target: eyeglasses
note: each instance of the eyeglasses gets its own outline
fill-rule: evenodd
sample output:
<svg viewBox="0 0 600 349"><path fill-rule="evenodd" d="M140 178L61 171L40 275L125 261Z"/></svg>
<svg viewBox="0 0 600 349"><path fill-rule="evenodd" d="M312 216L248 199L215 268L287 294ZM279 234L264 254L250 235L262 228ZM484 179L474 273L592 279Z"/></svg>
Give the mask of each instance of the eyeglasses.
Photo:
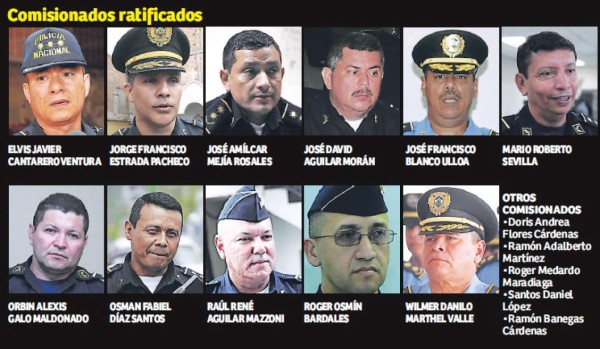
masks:
<svg viewBox="0 0 600 349"><path fill-rule="evenodd" d="M335 238L335 244L342 246L353 246L359 244L363 236L367 236L372 243L376 245L382 245L389 244L393 241L395 233L391 230L383 229L379 229L371 231L367 234L362 234L355 230L342 230L332 235L328 235L312 237L311 238L315 239L333 237Z"/></svg>

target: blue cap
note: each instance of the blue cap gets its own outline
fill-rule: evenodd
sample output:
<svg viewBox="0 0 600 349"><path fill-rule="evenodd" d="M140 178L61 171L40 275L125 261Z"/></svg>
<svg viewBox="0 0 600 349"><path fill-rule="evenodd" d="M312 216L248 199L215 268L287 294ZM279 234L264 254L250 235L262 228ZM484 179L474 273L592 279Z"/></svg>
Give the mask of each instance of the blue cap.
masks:
<svg viewBox="0 0 600 349"><path fill-rule="evenodd" d="M494 211L486 202L477 196L463 189L448 187L437 187L429 190L422 195L417 205L418 214L420 219L421 230L419 235L427 235L449 233L466 233L474 231L478 233L487 243L497 236L499 227L498 220Z"/></svg>
<svg viewBox="0 0 600 349"><path fill-rule="evenodd" d="M263 201L253 185L248 185L241 188L228 199L224 205L218 218L218 222L225 219L240 220L251 222L260 222L270 217Z"/></svg>
<svg viewBox="0 0 600 349"><path fill-rule="evenodd" d="M383 196L383 186L377 185L368 185L364 186L354 185L326 185L321 188L314 201L307 215L309 218L313 213L320 212L339 213L343 214L367 217L376 215L388 212Z"/></svg>
<svg viewBox="0 0 600 349"><path fill-rule="evenodd" d="M73 64L85 66L87 65L80 46L75 36L67 30L61 28L47 27L30 34L26 40L23 49L23 58L21 66L21 73L25 75L30 72L42 70L55 65L68 64Z"/></svg>
<svg viewBox="0 0 600 349"><path fill-rule="evenodd" d="M161 70L170 70L185 71L183 65L187 62L190 52L190 46L188 38L180 28L174 27L149 27L145 28L140 27L136 28L132 28L121 37L115 46L112 56L112 62L114 67L119 71L125 73L137 73Z"/></svg>

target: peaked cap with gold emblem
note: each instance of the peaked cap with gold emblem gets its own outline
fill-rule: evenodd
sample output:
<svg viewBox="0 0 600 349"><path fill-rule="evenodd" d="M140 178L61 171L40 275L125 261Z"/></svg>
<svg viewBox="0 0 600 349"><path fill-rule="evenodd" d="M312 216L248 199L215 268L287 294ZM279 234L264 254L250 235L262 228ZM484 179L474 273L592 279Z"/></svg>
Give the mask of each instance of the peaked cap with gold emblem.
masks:
<svg viewBox="0 0 600 349"><path fill-rule="evenodd" d="M422 69L426 69L439 73L449 73L466 74L475 73L480 65L485 61L488 55L488 47L484 40L477 35L467 31L459 30L443 30L427 35L418 42L413 49L412 56L415 63Z"/></svg>
<svg viewBox="0 0 600 349"><path fill-rule="evenodd" d="M112 63L117 70L124 73L137 73L160 70L170 70L185 71L183 65L187 62L190 52L190 46L188 38L180 28L174 27L139 27L137 28L132 28L121 37L115 46L112 57Z"/></svg>
<svg viewBox="0 0 600 349"><path fill-rule="evenodd" d="M420 220L421 230L419 235L428 235L450 233L465 233L473 231L477 232L484 241L488 242L498 235L498 220L494 211L486 202L477 196L463 189L448 187L437 187L429 190L422 195L417 205L417 209Z"/></svg>
<svg viewBox="0 0 600 349"><path fill-rule="evenodd" d="M222 209L218 218L219 221L226 219L247 221L250 222L260 222L270 217L269 213L266 208L262 198L260 196L253 185L246 185L241 188L228 199Z"/></svg>

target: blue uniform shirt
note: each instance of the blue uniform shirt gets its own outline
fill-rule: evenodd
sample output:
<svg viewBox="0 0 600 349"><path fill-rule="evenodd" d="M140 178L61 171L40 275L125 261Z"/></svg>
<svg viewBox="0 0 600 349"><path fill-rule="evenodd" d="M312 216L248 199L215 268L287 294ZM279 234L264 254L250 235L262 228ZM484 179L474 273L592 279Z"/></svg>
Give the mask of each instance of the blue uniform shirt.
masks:
<svg viewBox="0 0 600 349"><path fill-rule="evenodd" d="M430 123L427 117L422 120L417 122L405 123L403 127L403 135L407 135L410 136L414 135L425 136L433 136L437 135L433 130ZM463 135L498 135L498 133L492 130L487 128L479 127L475 124L471 118L469 118L468 126Z"/></svg>
<svg viewBox="0 0 600 349"><path fill-rule="evenodd" d="M425 270L412 264L412 263L407 261L403 263L403 288L407 287L410 285L419 285L424 283L428 283L428 277Z"/></svg>
<svg viewBox="0 0 600 349"><path fill-rule="evenodd" d="M500 279L500 269L499 257L497 253L484 259L479 265L477 273L477 277L483 282L495 285L499 285Z"/></svg>
<svg viewBox="0 0 600 349"><path fill-rule="evenodd" d="M285 274L275 271L273 271L270 276L269 287L268 293L278 293L282 294L287 293L302 293L302 280L300 276L296 275ZM238 291L228 275L228 270L224 274L216 278L206 285L205 293L215 294L228 293L236 294L241 292Z"/></svg>
<svg viewBox="0 0 600 349"><path fill-rule="evenodd" d="M478 294L493 293L497 293L497 287L481 282L475 274L470 284L464 293L473 293ZM419 285L415 285L411 286L404 290L404 293L428 294L432 293L428 282Z"/></svg>

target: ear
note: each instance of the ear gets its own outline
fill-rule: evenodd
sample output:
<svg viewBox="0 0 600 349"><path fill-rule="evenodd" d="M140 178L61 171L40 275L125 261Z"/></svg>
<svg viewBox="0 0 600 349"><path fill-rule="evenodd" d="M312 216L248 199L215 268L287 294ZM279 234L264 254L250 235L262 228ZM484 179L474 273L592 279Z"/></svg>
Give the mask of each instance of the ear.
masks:
<svg viewBox="0 0 600 349"><path fill-rule="evenodd" d="M281 79L283 79L285 73L285 69L283 66L281 69Z"/></svg>
<svg viewBox="0 0 600 349"><path fill-rule="evenodd" d="M30 98L29 88L29 84L27 83L23 83L23 92L27 101L30 103L31 103Z"/></svg>
<svg viewBox="0 0 600 349"><path fill-rule="evenodd" d="M485 241L481 240L478 240L476 243L476 247L475 264L478 265L481 261L483 258L484 253L486 248L486 244Z"/></svg>
<svg viewBox="0 0 600 349"><path fill-rule="evenodd" d="M474 80L474 97L477 96L478 92L478 83L479 81L476 77Z"/></svg>
<svg viewBox="0 0 600 349"><path fill-rule="evenodd" d="M229 80L230 74L226 69L221 69L220 72L220 78L222 83L226 90L227 91L229 92L230 90Z"/></svg>
<svg viewBox="0 0 600 349"><path fill-rule="evenodd" d="M307 259L311 265L315 267L319 267L321 264L319 258L318 258L315 244L314 240L310 239L305 239L304 242L304 251Z"/></svg>
<svg viewBox="0 0 600 349"><path fill-rule="evenodd" d="M133 97L132 99L131 93L133 88L131 84L129 83L125 83L123 87L126 94L127 94L128 100L131 104L133 101Z"/></svg>
<svg viewBox="0 0 600 349"><path fill-rule="evenodd" d="M86 233L85 232L83 245L84 249L87 244L88 239L88 235L89 234Z"/></svg>
<svg viewBox="0 0 600 349"><path fill-rule="evenodd" d="M87 97L89 93L90 87L90 74L84 74L84 78L85 92L85 97Z"/></svg>
<svg viewBox="0 0 600 349"><path fill-rule="evenodd" d="M523 96L527 96L527 90L525 85L526 79L524 75L520 73L517 73L515 76L515 82L517 86L517 87Z"/></svg>
<svg viewBox="0 0 600 349"><path fill-rule="evenodd" d="M34 232L34 228L32 224L30 224L28 229L28 233L29 241L30 245L32 245L33 236Z"/></svg>
<svg viewBox="0 0 600 349"><path fill-rule="evenodd" d="M333 72L331 68L327 67L323 67L322 70L321 74L322 74L323 81L328 90L331 90L331 86L332 74Z"/></svg>
<svg viewBox="0 0 600 349"><path fill-rule="evenodd" d="M216 248L220 258L225 261L226 261L226 255L224 250L224 246L223 237L217 233L217 235L215 235L214 242Z"/></svg>
<svg viewBox="0 0 600 349"><path fill-rule="evenodd" d="M421 77L421 89L423 96L426 96L426 92L427 84L426 76L424 75L422 76Z"/></svg>
<svg viewBox="0 0 600 349"><path fill-rule="evenodd" d="M131 235L132 230L134 229L132 224L128 221L126 221L125 224L125 238L126 236L127 240L131 240L132 236Z"/></svg>

